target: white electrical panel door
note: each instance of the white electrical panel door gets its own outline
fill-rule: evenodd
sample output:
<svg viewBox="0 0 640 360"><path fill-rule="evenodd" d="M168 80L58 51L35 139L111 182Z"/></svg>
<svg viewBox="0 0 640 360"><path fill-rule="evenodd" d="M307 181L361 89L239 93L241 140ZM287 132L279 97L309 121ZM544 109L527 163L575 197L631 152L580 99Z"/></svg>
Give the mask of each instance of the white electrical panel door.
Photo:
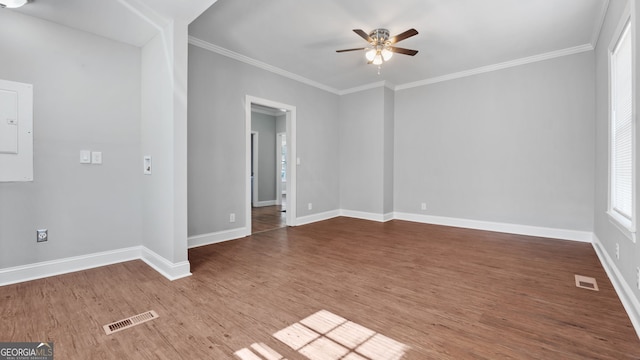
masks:
<svg viewBox="0 0 640 360"><path fill-rule="evenodd" d="M17 92L0 89L0 153L17 154L18 152L18 96Z"/></svg>
<svg viewBox="0 0 640 360"><path fill-rule="evenodd" d="M27 181L33 181L33 85L3 80L0 80L0 182Z"/></svg>

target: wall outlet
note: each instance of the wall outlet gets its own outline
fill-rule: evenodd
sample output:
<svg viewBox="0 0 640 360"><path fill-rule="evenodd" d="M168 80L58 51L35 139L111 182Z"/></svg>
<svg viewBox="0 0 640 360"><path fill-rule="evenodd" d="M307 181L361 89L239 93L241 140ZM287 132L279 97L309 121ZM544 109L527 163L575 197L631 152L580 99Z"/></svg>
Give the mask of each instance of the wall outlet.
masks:
<svg viewBox="0 0 640 360"><path fill-rule="evenodd" d="M313 206L312 203L308 203L308 210L312 210Z"/></svg>
<svg viewBox="0 0 640 360"><path fill-rule="evenodd" d="M230 223L234 223L236 219L235 214L236 213L230 213L229 217L229 221Z"/></svg>
<svg viewBox="0 0 640 360"><path fill-rule="evenodd" d="M427 208L426 203L421 203L421 210L426 210Z"/></svg>
<svg viewBox="0 0 640 360"><path fill-rule="evenodd" d="M617 260L619 260L620 256L620 248L619 243L616 243L615 250L615 255Z"/></svg>
<svg viewBox="0 0 640 360"><path fill-rule="evenodd" d="M636 270L637 275L636 277L637 287L640 291L640 267L637 267Z"/></svg>
<svg viewBox="0 0 640 360"><path fill-rule="evenodd" d="M48 230L46 229L38 229L37 231L36 229L37 235L37 239L36 239L38 243L40 242L44 242L48 241Z"/></svg>
<svg viewBox="0 0 640 360"><path fill-rule="evenodd" d="M144 155L146 156L143 156L143 174L147 175L151 175L152 173L152 157L148 155Z"/></svg>

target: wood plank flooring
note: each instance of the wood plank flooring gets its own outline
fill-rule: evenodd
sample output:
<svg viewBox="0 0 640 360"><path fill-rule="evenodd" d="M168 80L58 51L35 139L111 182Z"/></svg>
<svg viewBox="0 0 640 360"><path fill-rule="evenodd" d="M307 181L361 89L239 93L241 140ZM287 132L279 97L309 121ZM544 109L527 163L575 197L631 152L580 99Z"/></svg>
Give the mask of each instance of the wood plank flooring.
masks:
<svg viewBox="0 0 640 360"><path fill-rule="evenodd" d="M278 205L274 206L258 207L252 207L252 234L281 228L286 226L286 213L282 211L285 207Z"/></svg>
<svg viewBox="0 0 640 360"><path fill-rule="evenodd" d="M378 223L341 217L313 224L264 232L242 239L189 250L193 276L170 282L139 260L0 288L0 341L54 341L55 359L237 359L233 353L261 342L290 360L307 358L272 335L323 309L406 346L404 359L640 359L640 342L590 244L395 221ZM102 325L153 309L159 318L108 336L103 333ZM596 278L600 292L575 288L574 273ZM389 359L381 354L363 359Z"/></svg>

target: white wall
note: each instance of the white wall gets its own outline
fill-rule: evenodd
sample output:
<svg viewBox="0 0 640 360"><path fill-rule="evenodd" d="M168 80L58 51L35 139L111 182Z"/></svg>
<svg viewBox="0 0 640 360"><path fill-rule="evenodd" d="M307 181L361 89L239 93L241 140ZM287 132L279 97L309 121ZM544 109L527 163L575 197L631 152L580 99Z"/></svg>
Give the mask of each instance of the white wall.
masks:
<svg viewBox="0 0 640 360"><path fill-rule="evenodd" d="M592 51L435 84L398 91L395 95L395 211L406 213L591 232L593 228L594 150L594 60ZM428 209L422 212L419 205L424 201Z"/></svg>
<svg viewBox="0 0 640 360"><path fill-rule="evenodd" d="M175 20L142 48L142 114L141 118L142 126L141 148L143 154L152 156L152 174L144 176L141 192L143 201L143 228L142 245L157 254L151 262L169 277L181 277L189 274L187 246L187 72L187 25L179 20ZM142 156L138 157L139 164L142 160Z"/></svg>
<svg viewBox="0 0 640 360"><path fill-rule="evenodd" d="M608 155L609 134L608 126L609 122L608 111L608 49L614 36L614 32L620 20L627 1L623 0L611 0L596 50L596 158L595 181L595 206L594 213L595 221L594 232L600 243L597 248L604 251L612 262L609 265L616 270L621 285L620 290L626 291L621 297L629 296L628 300L635 303L635 309L631 313L636 321L640 320L640 293L636 285L636 268L640 266L640 245L633 242L622 234L610 221L606 213L608 205ZM637 29L634 34L636 50L640 47L640 39ZM617 243L620 248L620 260L615 260L615 247ZM636 126L636 144L640 138L640 127ZM636 188L640 190L640 177L636 175ZM639 174L638 158L636 154L636 174ZM640 104L640 96L636 91L636 104ZM636 72L636 84L640 78ZM638 210L638 204L636 204L636 214ZM640 15L637 8L636 15Z"/></svg>
<svg viewBox="0 0 640 360"><path fill-rule="evenodd" d="M189 236L220 232L245 227L245 189L246 185L245 162L245 99L247 95L295 106L297 115L297 154L301 162L297 167L297 217L337 210L339 206L338 193L338 121L338 96L234 60L192 45L189 47L188 152L189 156L188 197ZM236 223L229 223L229 213L236 213ZM309 211L306 205L313 202L313 209Z"/></svg>
<svg viewBox="0 0 640 360"><path fill-rule="evenodd" d="M173 257L172 243L166 238L172 238L174 224L172 220L173 212L173 205L172 196L167 196L173 193L173 112L171 72L171 68L167 62L166 50L163 36L159 34L142 48L142 133L141 142L142 154L152 156L152 175L143 175L141 193L143 201L143 221L144 235L142 239L142 244L162 256L168 259ZM141 164L142 159L140 155L138 159Z"/></svg>
<svg viewBox="0 0 640 360"><path fill-rule="evenodd" d="M0 78L34 84L34 181L27 183L0 183L0 269L139 245L141 235L140 162L140 49L4 9L0 14ZM79 152L84 149L103 152L103 165L79 164ZM35 230L39 228L48 228L50 240L46 243L36 244Z"/></svg>

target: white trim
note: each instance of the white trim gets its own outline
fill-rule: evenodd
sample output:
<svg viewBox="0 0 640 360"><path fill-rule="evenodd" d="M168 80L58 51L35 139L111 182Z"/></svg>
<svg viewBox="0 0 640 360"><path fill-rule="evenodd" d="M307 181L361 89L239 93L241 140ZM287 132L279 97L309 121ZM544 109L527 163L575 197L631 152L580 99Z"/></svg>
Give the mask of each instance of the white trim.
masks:
<svg viewBox="0 0 640 360"><path fill-rule="evenodd" d="M176 264L172 263L156 254L150 250L142 246L136 246L134 247L126 248L71 257L2 269L0 269L0 286L8 285L80 271L135 260L143 260L168 279L173 280L190 275L190 266L188 261L183 262ZM158 262L161 266L155 266Z"/></svg>
<svg viewBox="0 0 640 360"><path fill-rule="evenodd" d="M263 114L275 117L282 115L284 115L282 112L276 109L270 108L271 109L267 109L256 107L252 107L252 112L260 113Z"/></svg>
<svg viewBox="0 0 640 360"><path fill-rule="evenodd" d="M485 73L546 60L593 50L595 46L591 43L545 53L486 66L413 82L398 85L394 85L385 81L377 82L342 90L336 89L301 76L240 54L197 38L193 36L189 36L189 43L193 45L259 68L320 89L338 95L344 95L383 86L395 91L413 88ZM599 34L599 30L595 33Z"/></svg>
<svg viewBox="0 0 640 360"><path fill-rule="evenodd" d="M296 107L294 106L256 97L250 95L246 95L245 102L245 121L246 145L245 174L250 174L251 155L250 157L251 145L251 104L255 104L280 109L284 109L286 113L287 155L287 164L291 164L287 170L287 201L286 226L296 226L296 198L297 186L296 182L297 176L297 166L292 165L298 163L295 161L297 154L296 147ZM247 176L246 183L246 207L245 214L247 235L251 234L251 202L251 179Z"/></svg>
<svg viewBox="0 0 640 360"><path fill-rule="evenodd" d="M252 206L257 207L262 207L273 206L277 205L277 200L269 200L265 201L259 201L253 204L255 205Z"/></svg>
<svg viewBox="0 0 640 360"><path fill-rule="evenodd" d="M630 226L631 222L619 215L615 212L611 211L607 211L608 218L610 223L619 230L621 234L622 234L629 239L634 243L636 242L637 233L635 227Z"/></svg>
<svg viewBox="0 0 640 360"><path fill-rule="evenodd" d="M590 243L592 240L592 233L587 231L582 231L563 229L542 227L504 223L455 218L437 216L395 212L394 219L424 223L473 229L523 235L541 237Z"/></svg>
<svg viewBox="0 0 640 360"><path fill-rule="evenodd" d="M341 216L367 220L379 222L385 222L393 219L393 213L382 214L365 212L342 209L341 208L340 213Z"/></svg>
<svg viewBox="0 0 640 360"><path fill-rule="evenodd" d="M230 58L262 69L282 76L323 90L339 95L339 90L285 70L232 51L189 35L189 43L200 48L211 51Z"/></svg>
<svg viewBox="0 0 640 360"><path fill-rule="evenodd" d="M626 4L609 44L607 57L608 63L607 73L608 89L608 141L607 145L608 155L608 179L607 214L610 222L626 237L634 243L636 242L637 211L636 208L637 192L636 187L636 143L637 139L636 134L636 85L635 76L636 74L634 33L635 19L634 15L633 2L631 1ZM612 203L614 187L612 182L613 178L613 140L612 136L613 132L612 126L614 122L614 107L612 101L614 97L613 70L613 54L628 24L628 34L631 38L632 56L632 97L631 134L632 180L631 219L628 219L617 211Z"/></svg>
<svg viewBox="0 0 640 360"><path fill-rule="evenodd" d="M188 237L188 248L194 248L209 245L226 241L239 239L248 236L245 228L239 228L235 229L228 230L199 235Z"/></svg>
<svg viewBox="0 0 640 360"><path fill-rule="evenodd" d="M565 56L571 55L594 50L593 46L590 43L578 46L559 50L504 62L445 75L414 82L404 84L395 86L396 90L401 90L433 84L465 77L481 74L532 63Z"/></svg>
<svg viewBox="0 0 640 360"><path fill-rule="evenodd" d="M628 315L638 337L640 338L640 302L636 296L634 296L633 290L625 280L622 274L611 257L610 257L597 235L593 234L593 247L601 263Z"/></svg>
<svg viewBox="0 0 640 360"><path fill-rule="evenodd" d="M296 219L296 223L298 226L310 224L316 222L322 221L334 218L341 216L339 209L331 211L320 213L309 215L302 217Z"/></svg>
<svg viewBox="0 0 640 360"><path fill-rule="evenodd" d="M146 263L158 272L171 281L186 277L192 275L190 271L190 265L188 261L183 261L178 263L174 263L159 255L146 247L142 246L141 249L141 260Z"/></svg>

